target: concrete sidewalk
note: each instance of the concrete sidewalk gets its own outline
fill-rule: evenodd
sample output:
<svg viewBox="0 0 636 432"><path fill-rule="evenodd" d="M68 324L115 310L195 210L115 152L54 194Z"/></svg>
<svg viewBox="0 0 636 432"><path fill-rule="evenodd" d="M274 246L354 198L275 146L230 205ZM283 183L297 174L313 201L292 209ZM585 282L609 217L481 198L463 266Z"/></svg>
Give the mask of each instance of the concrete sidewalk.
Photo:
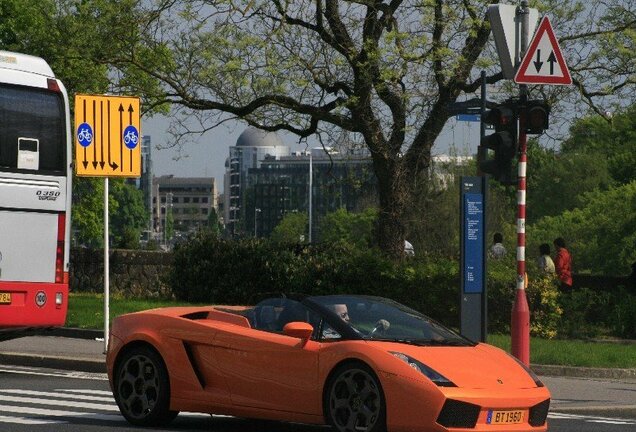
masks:
<svg viewBox="0 0 636 432"><path fill-rule="evenodd" d="M84 372L106 372L105 361L105 345L103 339L103 331L94 333L83 333L82 338L58 336L31 336L0 342L0 364L9 365L30 366L79 371Z"/></svg>

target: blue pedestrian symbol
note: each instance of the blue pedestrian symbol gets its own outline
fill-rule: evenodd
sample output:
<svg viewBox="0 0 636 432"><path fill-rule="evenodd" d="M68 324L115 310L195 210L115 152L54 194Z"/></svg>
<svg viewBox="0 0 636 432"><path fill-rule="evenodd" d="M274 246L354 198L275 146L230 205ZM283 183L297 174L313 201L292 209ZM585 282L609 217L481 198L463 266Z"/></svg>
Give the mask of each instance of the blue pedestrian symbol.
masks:
<svg viewBox="0 0 636 432"><path fill-rule="evenodd" d="M87 123L83 123L78 126L77 132L77 138L80 145L84 147L88 147L92 143L93 139L93 131L91 126Z"/></svg>
<svg viewBox="0 0 636 432"><path fill-rule="evenodd" d="M138 130L132 125L127 127L124 131L123 138L124 143L128 148L132 150L137 146L139 139L139 135Z"/></svg>

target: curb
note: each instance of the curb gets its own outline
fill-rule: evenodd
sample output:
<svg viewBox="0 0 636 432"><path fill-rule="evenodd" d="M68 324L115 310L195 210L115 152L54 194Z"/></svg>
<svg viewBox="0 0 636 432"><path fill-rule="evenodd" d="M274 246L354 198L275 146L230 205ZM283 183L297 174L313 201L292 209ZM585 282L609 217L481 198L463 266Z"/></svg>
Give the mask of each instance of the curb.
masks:
<svg viewBox="0 0 636 432"><path fill-rule="evenodd" d="M532 364L531 368L537 375L557 377L568 377L606 379L626 380L627 379L636 380L636 369L606 368L596 368L580 367L556 365L538 365Z"/></svg>
<svg viewBox="0 0 636 432"><path fill-rule="evenodd" d="M52 336L69 338L80 339L86 339L91 340L100 339L104 339L104 334L103 330L88 329L74 328L59 327L55 328L48 329L37 334L43 336Z"/></svg>
<svg viewBox="0 0 636 432"><path fill-rule="evenodd" d="M106 366L104 360L76 359L78 358L49 356L35 354L13 353L0 353L0 364L47 368L53 369L68 370L91 373L106 373Z"/></svg>

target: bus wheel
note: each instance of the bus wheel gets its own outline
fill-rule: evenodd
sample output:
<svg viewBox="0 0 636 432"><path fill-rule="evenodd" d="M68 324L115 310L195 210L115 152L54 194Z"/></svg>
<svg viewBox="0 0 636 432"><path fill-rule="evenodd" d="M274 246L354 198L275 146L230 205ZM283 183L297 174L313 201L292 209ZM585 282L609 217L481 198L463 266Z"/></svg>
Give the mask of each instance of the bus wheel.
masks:
<svg viewBox="0 0 636 432"><path fill-rule="evenodd" d="M170 385L167 371L162 359L155 350L147 346L137 346L124 353L115 370L114 388L113 390L116 401L123 416L133 425L146 426L166 425L175 418L178 412L169 410L170 402Z"/></svg>

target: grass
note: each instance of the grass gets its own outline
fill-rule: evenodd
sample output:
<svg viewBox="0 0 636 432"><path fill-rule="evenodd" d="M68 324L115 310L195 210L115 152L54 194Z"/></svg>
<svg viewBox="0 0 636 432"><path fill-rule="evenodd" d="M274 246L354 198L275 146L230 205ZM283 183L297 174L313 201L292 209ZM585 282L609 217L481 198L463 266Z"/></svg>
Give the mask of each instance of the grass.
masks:
<svg viewBox="0 0 636 432"><path fill-rule="evenodd" d="M535 338L531 338L530 345L530 362L536 364L563 365L589 367L620 368L636 368L636 344L602 343L573 340L550 340ZM69 308L66 325L68 327L92 329L102 329L104 321L103 314L103 296L97 294L71 293L69 303ZM165 300L131 299L123 299L115 297L110 299L110 319L122 314L137 311L168 306L189 305L188 303ZM488 335L488 343L510 352L510 335L493 335Z"/></svg>
<svg viewBox="0 0 636 432"><path fill-rule="evenodd" d="M70 293L69 305L66 323L66 327L88 329L103 329L104 321L104 306L103 295L99 294L79 293ZM144 310L169 306L192 305L188 303L166 300L140 299L124 299L111 296L109 304L109 314L111 322L114 317L122 314Z"/></svg>
<svg viewBox="0 0 636 432"><path fill-rule="evenodd" d="M530 362L535 364L558 365L589 367L620 368L636 368L636 344L605 343L577 340L551 340L535 338L531 338L530 345ZM510 352L511 339L509 335L488 335L488 343Z"/></svg>

